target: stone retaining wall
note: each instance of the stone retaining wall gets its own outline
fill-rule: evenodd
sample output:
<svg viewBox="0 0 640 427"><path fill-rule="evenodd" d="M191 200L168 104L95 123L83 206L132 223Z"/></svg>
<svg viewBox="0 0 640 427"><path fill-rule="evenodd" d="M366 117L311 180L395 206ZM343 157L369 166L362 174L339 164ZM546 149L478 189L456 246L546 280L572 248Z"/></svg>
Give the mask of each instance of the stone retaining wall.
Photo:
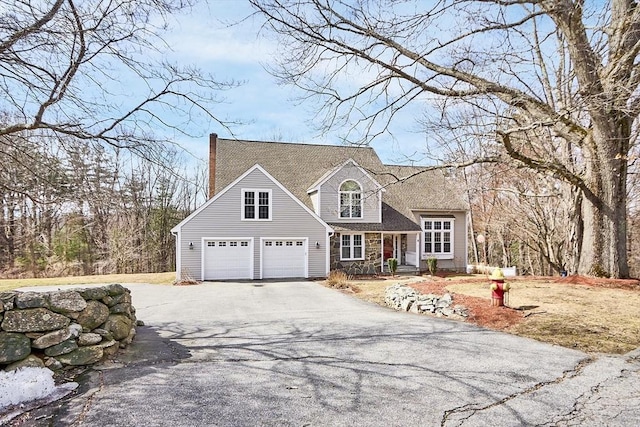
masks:
<svg viewBox="0 0 640 427"><path fill-rule="evenodd" d="M433 314L440 317L442 316L462 320L468 318L468 310L463 305L453 305L453 296L448 293L441 296L433 294L422 294L416 290L406 285L396 284L385 289L385 303L389 306L397 310L407 311L417 313Z"/></svg>
<svg viewBox="0 0 640 427"><path fill-rule="evenodd" d="M118 283L106 286L47 292L25 292L13 291L0 293L0 368L8 371L27 366L36 367L46 367L56 370L69 366L88 365L96 363L130 344L134 338L136 322L135 309L132 305L130 291Z"/></svg>

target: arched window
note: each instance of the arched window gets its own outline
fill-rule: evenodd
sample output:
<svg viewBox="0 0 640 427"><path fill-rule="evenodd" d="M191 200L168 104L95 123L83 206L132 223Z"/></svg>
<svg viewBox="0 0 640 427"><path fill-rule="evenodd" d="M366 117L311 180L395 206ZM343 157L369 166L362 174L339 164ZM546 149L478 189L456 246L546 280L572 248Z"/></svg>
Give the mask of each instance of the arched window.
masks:
<svg viewBox="0 0 640 427"><path fill-rule="evenodd" d="M362 193L361 186L356 181L348 180L341 184L340 189L340 218L362 218Z"/></svg>

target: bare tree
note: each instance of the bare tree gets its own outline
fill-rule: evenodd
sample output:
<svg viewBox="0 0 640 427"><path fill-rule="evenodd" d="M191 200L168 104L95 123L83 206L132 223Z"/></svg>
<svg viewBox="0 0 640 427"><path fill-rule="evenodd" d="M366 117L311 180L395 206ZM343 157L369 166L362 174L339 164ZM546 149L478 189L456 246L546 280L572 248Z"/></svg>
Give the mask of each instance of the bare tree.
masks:
<svg viewBox="0 0 640 427"><path fill-rule="evenodd" d="M18 0L0 0L0 110L8 113L0 127L0 136L22 133L23 137L51 138L49 144L56 144L61 136L128 149L149 159L154 159L161 144L169 142L175 133L188 134L187 125L195 120L212 121L226 127L227 123L218 120L213 108L220 102L219 92L237 86L233 81L223 82L195 67L175 64L166 59L171 50L162 37L169 30L167 18L173 14L189 11L193 0ZM6 151L0 143L0 153Z"/></svg>
<svg viewBox="0 0 640 427"><path fill-rule="evenodd" d="M367 140L387 131L395 116L408 106L422 105L430 116L446 114L457 109L470 108L487 119L486 135L491 134L514 166L528 168L568 183L579 196L576 221L582 231L577 237L578 273L627 278L627 176L632 130L640 111L640 65L637 60L640 49L640 10L632 0L611 0L607 2L570 0L446 0L435 2L406 1L278 0L249 0L266 19L266 26L281 37L283 56L274 72L284 81L303 89L309 98L318 99L324 128L348 128L346 139Z"/></svg>

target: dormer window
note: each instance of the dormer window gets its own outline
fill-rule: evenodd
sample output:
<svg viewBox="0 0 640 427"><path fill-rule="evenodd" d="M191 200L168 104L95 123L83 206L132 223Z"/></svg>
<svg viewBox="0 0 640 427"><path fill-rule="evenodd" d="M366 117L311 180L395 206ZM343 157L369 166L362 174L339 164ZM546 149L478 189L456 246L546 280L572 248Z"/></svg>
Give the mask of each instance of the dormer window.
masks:
<svg viewBox="0 0 640 427"><path fill-rule="evenodd" d="M362 190L360 185L355 180L347 180L342 183L339 190L340 194L340 218L362 218Z"/></svg>

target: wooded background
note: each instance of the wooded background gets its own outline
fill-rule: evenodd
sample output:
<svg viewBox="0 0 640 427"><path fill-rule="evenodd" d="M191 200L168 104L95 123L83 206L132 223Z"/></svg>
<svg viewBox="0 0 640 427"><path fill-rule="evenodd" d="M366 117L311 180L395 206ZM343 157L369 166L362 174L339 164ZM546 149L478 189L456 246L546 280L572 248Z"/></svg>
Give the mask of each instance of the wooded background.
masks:
<svg viewBox="0 0 640 427"><path fill-rule="evenodd" d="M207 199L207 164L184 157L176 150L167 156L164 164L133 157L129 153L79 142L65 144L65 150L53 149L54 144L38 144L21 140L14 147L3 145L4 160L0 166L0 198L2 205L0 220L0 277L29 277L171 271L175 269L175 241L169 230ZM482 264L518 267L520 274L557 275L566 268L572 246L568 240L573 222L565 188L560 181L541 180L536 174L523 170L515 171L502 165L474 165L455 174L466 192L470 206L469 261ZM640 276L640 183L636 169L629 174L630 208L629 258L633 277Z"/></svg>
<svg viewBox="0 0 640 427"><path fill-rule="evenodd" d="M128 153L82 142L68 143L63 151L44 144L33 144L28 151L23 139L18 147L0 144L4 156L0 169L0 277L32 277L121 273L162 272L175 270L175 240L169 230L206 199L206 172L203 166L185 166L186 160L175 151L161 164L132 156Z"/></svg>

